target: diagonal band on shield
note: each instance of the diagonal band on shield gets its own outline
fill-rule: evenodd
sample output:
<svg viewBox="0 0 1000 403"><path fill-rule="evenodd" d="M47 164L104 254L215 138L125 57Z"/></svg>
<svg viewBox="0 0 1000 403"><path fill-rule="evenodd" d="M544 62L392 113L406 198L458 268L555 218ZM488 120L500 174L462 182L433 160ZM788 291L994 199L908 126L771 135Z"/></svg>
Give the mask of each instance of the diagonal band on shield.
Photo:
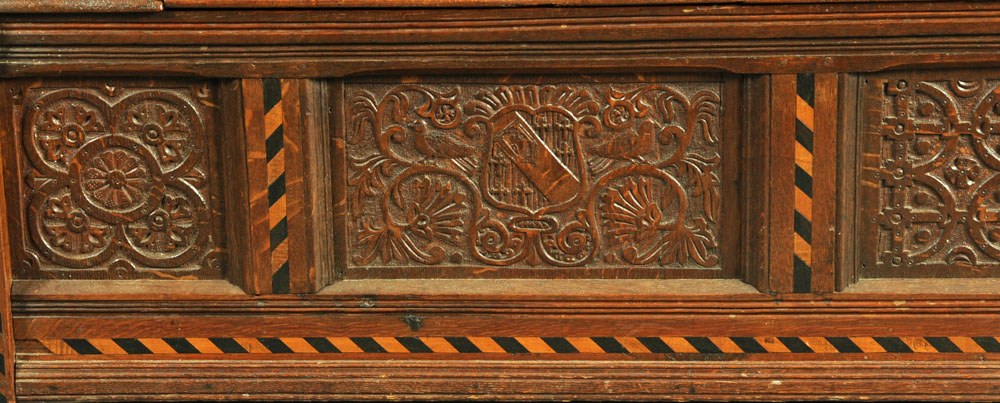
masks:
<svg viewBox="0 0 1000 403"><path fill-rule="evenodd" d="M508 115L512 118L496 126L499 134L497 144L499 148L540 192L552 203L556 204L565 202L575 197L580 185L580 180L563 162L520 113L515 112Z"/></svg>

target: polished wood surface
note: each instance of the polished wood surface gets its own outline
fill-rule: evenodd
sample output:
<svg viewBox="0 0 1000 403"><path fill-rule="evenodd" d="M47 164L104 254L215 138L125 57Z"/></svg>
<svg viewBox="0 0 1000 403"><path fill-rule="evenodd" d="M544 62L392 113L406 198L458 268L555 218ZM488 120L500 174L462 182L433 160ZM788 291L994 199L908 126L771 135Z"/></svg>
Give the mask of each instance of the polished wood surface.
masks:
<svg viewBox="0 0 1000 403"><path fill-rule="evenodd" d="M674 4L699 6L719 3L712 0L250 0L246 1L228 0L162 0L165 8L322 8L345 7L368 7L377 8L384 7L435 8L458 7L505 7L528 6L608 6L661 5ZM761 4L772 3L828 3L849 2L853 0L732 0L725 3ZM889 0L893 1L914 1L912 0Z"/></svg>
<svg viewBox="0 0 1000 403"><path fill-rule="evenodd" d="M482 264L497 266L494 276L580 278L667 277L733 277L739 242L737 224L730 233L728 223L738 223L739 209L734 188L723 190L721 176L737 177L738 158L739 132L723 126L722 80L709 76L706 81L666 82L648 78L623 77L563 78L544 78L557 84L517 84L505 78L503 85L491 84L492 78L463 78L468 84L439 83L411 84L351 82L344 88L350 127L346 136L348 166L348 250L345 277L483 277ZM730 143L733 155L721 156Z"/></svg>
<svg viewBox="0 0 1000 403"><path fill-rule="evenodd" d="M498 399L503 400L995 400L1000 362L1000 300L998 204L998 3L952 1L809 1L597 0L311 1L238 2L201 0L50 2L17 1L1 4L0 111L2 288L0 396L21 401Z"/></svg>
<svg viewBox="0 0 1000 403"><path fill-rule="evenodd" d="M0 401L14 401L14 364L15 360L14 339L11 334L13 329L11 321L12 316L10 294L12 286L12 278L10 269L11 263L10 253L5 252L0 255L0 263L2 267L0 271ZM0 244L9 245L9 239L6 230L0 233ZM0 216L0 227L7 227L7 218L5 214ZM7 191L5 185L0 181L0 197L5 196ZM4 144L4 151L8 146Z"/></svg>
<svg viewBox="0 0 1000 403"><path fill-rule="evenodd" d="M0 4L0 12L7 13L69 13L92 12L98 13L111 12L154 12L164 10L164 3L160 0L87 0L83 1L75 0L6 0Z"/></svg>
<svg viewBox="0 0 1000 403"><path fill-rule="evenodd" d="M155 90L136 82L103 80L99 81L27 83L11 89L16 95L14 131L21 136L4 138L6 144L23 146L24 152L5 159L10 177L31 177L24 182L11 182L10 203L24 214L11 220L13 226L25 229L11 236L11 245L16 245L14 261L23 262L15 275L21 278L129 279L134 278L220 278L226 276L220 178L211 173L219 171L214 121L217 100L215 87L203 82L161 83Z"/></svg>
<svg viewBox="0 0 1000 403"><path fill-rule="evenodd" d="M994 180L996 165L994 138L996 130L996 86L987 72L953 72L947 75L947 81L935 78L934 73L907 75L873 75L864 79L861 157L861 190L858 202L862 207L860 217L871 218L857 228L862 237L860 276L868 277L996 277L999 252L996 243L1000 238L996 215L998 199L992 195L995 184L983 182Z"/></svg>

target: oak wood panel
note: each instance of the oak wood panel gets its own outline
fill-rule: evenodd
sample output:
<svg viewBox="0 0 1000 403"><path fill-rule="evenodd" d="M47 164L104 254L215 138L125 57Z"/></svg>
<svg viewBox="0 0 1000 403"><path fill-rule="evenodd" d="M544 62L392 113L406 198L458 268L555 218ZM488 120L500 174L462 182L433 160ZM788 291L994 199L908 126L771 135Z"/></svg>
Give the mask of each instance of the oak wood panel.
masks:
<svg viewBox="0 0 1000 403"><path fill-rule="evenodd" d="M331 216L332 204L328 194L336 189L330 178L329 149L332 136L327 130L326 100L316 97L325 93L325 83L314 80L280 79L243 79L242 86L243 113L245 117L244 132L247 139L247 163L250 200L251 234L258 293L291 293L311 292L328 283L332 275L333 229Z"/></svg>
<svg viewBox="0 0 1000 403"><path fill-rule="evenodd" d="M771 176L770 172L771 136L771 76L747 76L743 96L742 121L745 132L744 141L745 175L742 184L743 196L746 200L743 242L745 253L743 262L746 281L761 290L769 289L770 273L770 244L769 229ZM768 102L753 102L756 100L768 100Z"/></svg>
<svg viewBox="0 0 1000 403"><path fill-rule="evenodd" d="M335 263L338 243L336 232L338 227L335 213L338 207L335 198L344 188L334 185L336 175L342 172L333 161L338 136L336 128L339 120L330 121L335 117L328 112L336 109L329 97L330 87L336 85L324 80L315 80L304 84L300 89L301 113L299 117L304 140L302 146L307 152L303 153L305 189L303 212L308 232L305 236L308 241L305 252L308 270L308 285L303 284L301 289L316 292L335 281L338 275Z"/></svg>
<svg viewBox="0 0 1000 403"><path fill-rule="evenodd" d="M578 362L518 363L483 361L466 363L451 361L375 364L365 361L332 362L324 361L306 363L283 360L234 362L204 362L196 370L183 363L155 362L94 362L64 361L27 363L21 368L25 380L18 386L23 398L43 401L80 399L89 396L102 400L171 400L296 399L304 392L321 399L382 400L389 396L405 399L543 400L634 400L695 398L699 400L792 400L815 399L834 394L849 399L893 400L901 397L919 400L989 401L994 399L998 367L993 363L942 362L926 363L857 362L853 363L823 362L803 363L795 361L718 363L679 362ZM907 383L887 382L901 372L910 373ZM175 380L166 380L159 376L164 370L182 375ZM122 396L117 392L120 385L127 385L132 394ZM542 387L537 392L523 393L533 385ZM51 379L65 379L62 384L54 384ZM91 374L103 380L95 382Z"/></svg>
<svg viewBox="0 0 1000 403"><path fill-rule="evenodd" d="M793 219L794 183L793 178L795 159L795 104L788 101L796 98L796 76L788 74L776 74L771 77L770 101L771 109L770 120L769 162L770 166L769 227L769 290L785 293L793 291Z"/></svg>
<svg viewBox="0 0 1000 403"><path fill-rule="evenodd" d="M825 73L815 75L815 127L813 169L813 197L812 212L813 216L812 237L812 278L811 291L816 292L829 293L835 290L836 265L834 255L835 251L836 215L838 214L836 193L837 139L838 109L841 103L838 96L838 78L836 74Z"/></svg>
<svg viewBox="0 0 1000 403"><path fill-rule="evenodd" d="M220 108L222 112L221 127L225 137L230 139L229 146L222 150L222 173L226 180L224 184L224 197L227 214L226 226L230 252L228 256L233 267L239 267L243 270L230 270L227 277L230 281L249 293L257 292L256 274L263 269L258 266L261 262L252 255L251 223L249 186L245 185L249 182L247 147L241 84L239 80L227 80L220 84Z"/></svg>
<svg viewBox="0 0 1000 403"><path fill-rule="evenodd" d="M719 76L677 77L652 75L633 77L436 77L424 80L409 78L405 82L353 79L344 94L348 108L347 160L348 219L346 278L505 277L603 278L652 277L731 277L738 271L741 204L735 186L720 177L739 177L741 138L739 120L726 115L739 109L739 92L722 99L724 84L731 90L740 86L736 80L719 81Z"/></svg>
<svg viewBox="0 0 1000 403"><path fill-rule="evenodd" d="M718 3L717 0L527 0L251 0L247 1L229 0L163 0L165 8L320 8L365 7L373 8L384 7L409 7L418 8L435 7L439 8L452 7L505 7L528 6L598 6L617 5L630 6L639 5L680 4L697 6ZM850 2L856 0L731 0L726 3L758 4L777 3L827 3ZM888 0L892 1L915 1L913 0Z"/></svg>
<svg viewBox="0 0 1000 403"><path fill-rule="evenodd" d="M199 315L192 313L165 318L157 315L141 314L118 316L83 314L36 317L16 317L14 321L15 340L38 339L145 338L307 337L393 337L397 336L534 337L650 336L708 337L747 336L880 337L884 336L943 337L950 336L993 337L1000 320L996 314L964 313L911 313L906 311L890 313L824 313L799 312L795 314L771 313L705 313L701 314L608 312L604 313L443 313L425 314L418 311L405 312L334 314L315 312L306 315L272 314ZM407 315L418 315L421 326L415 326Z"/></svg>
<svg viewBox="0 0 1000 403"><path fill-rule="evenodd" d="M995 151L997 115L993 108L999 101L997 83L989 72L964 71L893 73L865 76L862 88L863 106L858 192L859 202L859 275L865 277L997 277L1000 233L996 216L1000 195L994 196L998 163Z"/></svg>
<svg viewBox="0 0 1000 403"><path fill-rule="evenodd" d="M825 294L821 300L810 294L773 295L756 292L738 279L722 280L444 280L422 281L394 280L351 280L335 283L314 296L253 296L240 294L238 287L212 287L191 282L115 281L102 284L108 288L108 294L94 294L90 286L82 282L15 281L14 310L15 315L55 315L90 312L126 315L136 313L241 313L260 312L283 313L324 312L336 313L391 312L485 312L520 313L524 312L637 313L765 313L778 309L785 314L808 313L960 312L989 313L998 311L997 279L944 279L920 280L871 279L854 285L843 293Z"/></svg>
<svg viewBox="0 0 1000 403"><path fill-rule="evenodd" d="M282 81L282 93L284 138L286 198L286 210L288 226L288 254L289 272L288 288L289 292L310 292L316 289L315 283L316 267L310 267L308 262L316 253L316 249L312 247L309 235L314 233L326 238L324 231L309 231L310 224L317 221L313 217L304 215L306 190L306 177L315 177L312 173L306 174L306 145L302 122L301 92L309 82L302 80ZM319 200L319 206L326 206L330 203L325 200Z"/></svg>
<svg viewBox="0 0 1000 403"><path fill-rule="evenodd" d="M586 65L592 70L610 71L715 69L746 73L821 71L864 71L918 65L927 66L988 65L998 63L995 23L998 4L987 2L922 2L914 3L854 3L811 5L767 5L700 8L690 12L681 6L645 7L516 8L481 10L413 10L403 14L390 10L332 10L311 14L305 11L241 11L238 21L219 21L219 11L167 12L132 16L130 25L109 16L5 16L4 24L9 49L3 62L5 75L53 75L67 72L69 65L88 75L122 72L170 73L221 77L242 76L314 77L392 71L407 73L422 69L451 72L475 70L489 72L572 71ZM241 45L249 40L260 45L251 49Z"/></svg>
<svg viewBox="0 0 1000 403"><path fill-rule="evenodd" d="M161 11L165 8L162 0L43 0L6 0L0 4L0 13L58 13L113 12L152 12Z"/></svg>
<svg viewBox="0 0 1000 403"><path fill-rule="evenodd" d="M843 189L855 189L858 172L855 168L857 159L857 141L858 125L857 117L860 112L860 102L850 102L857 99L859 80L857 75L840 73L838 81L838 91L840 98L837 114L837 189L836 251L836 273L836 289L839 291L857 281L856 247L856 192Z"/></svg>
<svg viewBox="0 0 1000 403"><path fill-rule="evenodd" d="M1000 342L989 332L1000 327L1000 286L997 279L864 279L854 284L855 249L873 247L854 238L855 119L859 81L851 73L904 68L877 76L930 74L908 70L963 66L998 67L1000 5L987 2L914 2L698 5L698 0L661 6L609 7L490 7L486 0L472 0L446 8L321 10L171 11L142 15L6 15L0 18L5 37L1 76L201 76L226 78L220 85L222 156L231 280L183 281L15 281L12 310L18 350L18 391L25 400L312 399L447 399L805 399L826 398L995 400L998 355L969 340L975 336L992 348ZM678 280L429 280L420 269L375 275L402 279L343 280L373 267L323 267L354 252L343 217L360 213L347 205L348 139L350 105L339 95L363 82L446 82L448 77L493 73L514 81L518 75L606 74L692 77L704 70L762 74L722 80L722 124L741 137L719 150L724 165L722 193L743 212L723 217L722 231L735 228L728 255L734 278ZM495 337L667 335L716 338L720 349L729 337L858 337L877 353L713 353L686 355L576 353L567 355L520 352L502 360L486 353L463 356L415 352L410 356L345 353L340 361L314 352L266 354L257 341L249 355L167 355L153 358L125 356L115 344L137 337L306 337L325 334L348 337ZM327 286L316 294L267 295L268 263L254 258L264 245L249 238L253 220L268 219L250 211L252 195L243 184L262 179L247 168L245 130L245 100L238 82L253 79L315 78L299 89L300 111L286 110L285 122L305 133L303 160L303 214L315 220L291 236L311 240L296 259L306 269L292 280L300 291ZM795 294L792 254L793 156L795 74L816 74L812 273L809 291ZM52 354L41 340L89 338L115 353L96 358ZM974 353L930 352L926 337L962 339ZM876 336L910 339L913 353L881 352ZM196 0L166 0L166 5L204 6ZM1 115L0 126L13 127L10 115ZM954 73L940 72L938 80L954 79ZM23 179L5 172L6 184ZM287 0L273 6L308 5ZM835 221L839 237L826 233ZM832 294L833 280L844 292Z"/></svg>
<svg viewBox="0 0 1000 403"><path fill-rule="evenodd" d="M12 402L16 400L14 394L15 379L14 374L15 352L12 334L13 329L12 324L11 301L10 294L12 285L11 254L4 250L0 250L0 402ZM8 222L6 214L0 214L0 243L4 246L9 245L8 230ZM0 110L6 110L10 105L13 97L3 96L0 102ZM6 95L14 93L14 89L5 83L1 83L0 91ZM0 200L6 200L6 187L3 181L0 181ZM0 149L6 150L11 144L3 144ZM5 119L0 119L0 122L10 122Z"/></svg>
<svg viewBox="0 0 1000 403"><path fill-rule="evenodd" d="M344 81L339 79L330 81L328 92L323 94L329 96L330 113L329 126L332 132L332 143L330 151L331 183L331 188L330 194L332 199L331 220L333 231L330 237L333 241L331 252L334 271L331 276L331 280L343 280L347 264L347 239L348 235L346 221L348 210L347 186L332 186L333 183L347 183L347 160L346 156L347 138L347 109L344 97L332 95L345 93Z"/></svg>
<svg viewBox="0 0 1000 403"><path fill-rule="evenodd" d="M269 222L268 171L266 153L266 145L264 133L266 110L264 105L262 80L242 80L241 85L242 94L239 98L242 102L246 151L247 180L245 184L249 197L248 223L249 248L246 253L251 256L249 260L253 266L249 271L254 293L261 294L271 292L271 265L269 239L270 226Z"/></svg>
<svg viewBox="0 0 1000 403"><path fill-rule="evenodd" d="M17 190L6 197L11 220L11 242L16 263L14 274L22 278L88 278L92 279L129 278L222 278L225 274L225 233L220 178L216 176L219 144L216 134L217 89L209 83L174 81L108 80L97 81L47 80L43 82L22 82L13 87L15 103L5 112L15 117L6 133L5 166L7 184Z"/></svg>

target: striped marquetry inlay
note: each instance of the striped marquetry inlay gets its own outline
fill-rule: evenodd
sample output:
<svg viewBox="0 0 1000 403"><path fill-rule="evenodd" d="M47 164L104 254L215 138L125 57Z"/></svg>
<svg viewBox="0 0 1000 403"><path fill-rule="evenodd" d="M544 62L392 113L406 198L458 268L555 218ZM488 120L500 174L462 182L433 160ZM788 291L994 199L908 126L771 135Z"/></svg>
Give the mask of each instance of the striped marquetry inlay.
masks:
<svg viewBox="0 0 1000 403"><path fill-rule="evenodd" d="M795 148L794 155L795 159L794 176L795 191L794 196L794 229L793 252L794 256L793 279L793 292L810 292L812 279L813 207L813 155L815 111L815 76L811 74L798 74L796 78L796 109Z"/></svg>
<svg viewBox="0 0 1000 403"><path fill-rule="evenodd" d="M282 105L282 84L280 79L264 79L262 84L265 116L265 137L267 168L267 194L269 213L269 249L271 253L270 265L272 276L273 293L288 293L290 288L288 252L288 229L286 203L286 162L284 127L284 117Z"/></svg>
<svg viewBox="0 0 1000 403"><path fill-rule="evenodd" d="M43 339L38 341L54 355L168 355L191 354L338 354L343 353L402 354L469 354L473 353L508 354L725 354L811 353L815 354L940 353L1000 353L1000 341L994 337L678 337L292 337L270 338L143 338Z"/></svg>
<svg viewBox="0 0 1000 403"><path fill-rule="evenodd" d="M309 80L269 79L245 79L243 83L244 116L247 139L249 178L252 222L256 225L252 235L258 259L254 262L269 274L262 276L257 287L260 293L286 294L292 292L308 292L311 279L305 253L289 253L298 250L302 252L307 223L303 210L305 204L304 181L306 167L303 145L302 113L300 92Z"/></svg>

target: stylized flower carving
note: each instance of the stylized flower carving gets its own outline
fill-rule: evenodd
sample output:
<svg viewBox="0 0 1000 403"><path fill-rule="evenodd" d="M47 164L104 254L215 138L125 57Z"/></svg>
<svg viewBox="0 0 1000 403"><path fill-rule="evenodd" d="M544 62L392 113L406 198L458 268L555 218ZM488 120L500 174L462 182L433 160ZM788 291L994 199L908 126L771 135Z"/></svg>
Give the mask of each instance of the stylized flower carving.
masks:
<svg viewBox="0 0 1000 403"><path fill-rule="evenodd" d="M638 244L656 236L659 231L670 227L670 224L661 222L663 215L659 206L652 194L652 184L649 178L638 178L636 179L629 179L615 191L608 192L604 197L604 210L602 214L605 224L608 229L607 234L618 242L629 244Z"/></svg>
<svg viewBox="0 0 1000 403"><path fill-rule="evenodd" d="M90 81L64 88L43 87L26 89L22 95L26 121L21 129L23 172L19 175L25 186L21 207L25 220L23 240L25 252L37 257L37 263L28 270L32 278L143 278L156 277L186 278L217 277L223 263L217 256L225 253L212 234L219 234L218 221L212 219L217 213L220 188L211 186L216 159L215 140L201 119L215 100L215 95L206 88L150 88L148 84L132 85L124 81ZM184 272L175 277L172 271Z"/></svg>
<svg viewBox="0 0 1000 403"><path fill-rule="evenodd" d="M442 125L449 125L453 123L456 119L457 115L457 110L456 106L452 103L442 103L434 110L434 118L436 122Z"/></svg>
<svg viewBox="0 0 1000 403"><path fill-rule="evenodd" d="M183 197L173 197L166 195L159 207L142 220L130 227L131 235L136 238L139 246L157 252L170 252L190 244L192 240L192 234L195 223L194 216L194 211L189 200Z"/></svg>
<svg viewBox="0 0 1000 403"><path fill-rule="evenodd" d="M975 184L975 179L979 176L980 168L973 158L963 157L959 157L954 160L953 164L946 169L945 174L946 178L956 187L960 189L966 189Z"/></svg>
<svg viewBox="0 0 1000 403"><path fill-rule="evenodd" d="M458 245L464 223L462 216L462 211L466 198L463 194L452 191L452 183L445 183L433 182L428 179L419 180L414 184L415 200L406 204L406 216L407 222L406 229L418 236L427 240L439 239Z"/></svg>
<svg viewBox="0 0 1000 403"><path fill-rule="evenodd" d="M108 244L109 228L88 216L84 211L75 207L69 195L58 198L52 198L47 201L44 214L45 220L45 233L50 237L49 242L52 247L71 253L90 253L96 249L103 248Z"/></svg>
<svg viewBox="0 0 1000 403"><path fill-rule="evenodd" d="M626 124L631 118L629 111L625 104L617 104L610 108L609 107L609 112L608 119L611 124L620 126Z"/></svg>
<svg viewBox="0 0 1000 403"><path fill-rule="evenodd" d="M718 257L713 250L717 245L714 234L709 231L706 220L700 217L688 221L662 222L663 213L657 201L665 200L666 194L656 194L652 179L644 177L627 179L622 185L604 195L604 210L602 214L607 236L620 245L623 259L632 264L649 264L658 261L661 265L680 264L687 264L689 259L707 268L718 263Z"/></svg>
<svg viewBox="0 0 1000 403"><path fill-rule="evenodd" d="M189 138L190 126L183 114L174 106L158 101L146 101L135 106L126 113L124 130L137 132L138 137L142 142L157 148L157 153L161 161L166 164L182 161L186 138Z"/></svg>
<svg viewBox="0 0 1000 403"><path fill-rule="evenodd" d="M459 110L457 102L457 91L453 91L448 93L437 93L432 91L428 91L423 93L426 98L426 103L417 109L417 114L422 117L431 119L432 124L439 129L449 129L457 127L461 111Z"/></svg>
<svg viewBox="0 0 1000 403"><path fill-rule="evenodd" d="M89 198L106 208L116 210L125 210L142 204L149 196L148 191L150 187L148 170L141 156L124 149L112 149L101 153L95 158L91 158L83 163L83 189Z"/></svg>
<svg viewBox="0 0 1000 403"><path fill-rule="evenodd" d="M414 200L405 200L398 188L391 193L395 206L405 212L406 220L405 224L398 224L387 215L386 224L380 225L369 219L361 219L360 224L363 229L357 236L358 245L361 249L354 259L358 264L367 264L379 258L384 263L411 259L426 264L436 264L442 262L447 255L438 240L458 245L462 237L465 223L462 216L467 196L453 191L451 183L432 181L429 177L416 180L409 190Z"/></svg>
<svg viewBox="0 0 1000 403"><path fill-rule="evenodd" d="M58 102L41 112L41 120L37 126L42 135L38 137L39 143L44 150L44 160L67 164L70 157L70 149L78 148L93 134L104 130L104 125L95 107L80 100Z"/></svg>

